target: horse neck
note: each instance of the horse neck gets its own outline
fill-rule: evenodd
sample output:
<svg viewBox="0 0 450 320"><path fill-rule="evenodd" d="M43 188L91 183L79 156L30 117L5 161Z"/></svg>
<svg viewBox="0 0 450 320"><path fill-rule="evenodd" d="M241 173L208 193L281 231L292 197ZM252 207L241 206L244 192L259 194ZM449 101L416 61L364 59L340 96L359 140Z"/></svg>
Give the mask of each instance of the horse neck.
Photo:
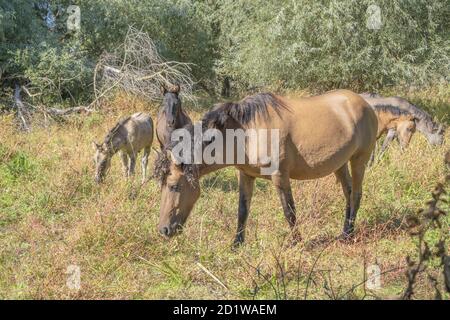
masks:
<svg viewBox="0 0 450 320"><path fill-rule="evenodd" d="M234 128L222 128L224 129L220 130L223 138L223 142L222 147L223 154L222 163L216 163L208 164L204 162L203 156L203 152L205 148L203 145L202 152L201 162L202 163L198 164L198 168L200 177L216 171L226 167L232 166L236 166L236 164L234 163L227 164L226 162L227 140L226 129L236 129Z"/></svg>
<svg viewBox="0 0 450 320"><path fill-rule="evenodd" d="M178 128L180 128L187 124L188 122L189 117L187 115L184 111L181 106L180 106L177 114L175 127Z"/></svg>
<svg viewBox="0 0 450 320"><path fill-rule="evenodd" d="M175 128L179 128L186 124L184 120L188 117L187 116L180 105L177 111L177 115L175 119ZM168 107L166 106L162 106L159 112L159 114L158 118L165 117L167 117L168 111Z"/></svg>
<svg viewBox="0 0 450 320"><path fill-rule="evenodd" d="M111 156L113 155L122 148L122 146L126 143L126 139L120 134L120 130L118 129L110 135L104 142L107 146L109 152L108 152Z"/></svg>
<svg viewBox="0 0 450 320"><path fill-rule="evenodd" d="M381 111L379 112L378 113L378 136L395 126L396 117L388 112L385 112Z"/></svg>

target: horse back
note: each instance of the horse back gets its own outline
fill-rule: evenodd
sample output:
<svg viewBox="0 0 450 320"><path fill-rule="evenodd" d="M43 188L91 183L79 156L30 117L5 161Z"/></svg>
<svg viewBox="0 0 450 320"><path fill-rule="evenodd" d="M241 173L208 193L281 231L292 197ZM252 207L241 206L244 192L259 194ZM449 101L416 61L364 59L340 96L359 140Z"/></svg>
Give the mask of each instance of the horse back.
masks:
<svg viewBox="0 0 450 320"><path fill-rule="evenodd" d="M129 120L124 126L127 137L128 144L127 145L127 149L132 149L128 151L131 151L137 152L145 147L150 147L152 143L153 139L153 121L150 115L146 113L140 112L132 115Z"/></svg>

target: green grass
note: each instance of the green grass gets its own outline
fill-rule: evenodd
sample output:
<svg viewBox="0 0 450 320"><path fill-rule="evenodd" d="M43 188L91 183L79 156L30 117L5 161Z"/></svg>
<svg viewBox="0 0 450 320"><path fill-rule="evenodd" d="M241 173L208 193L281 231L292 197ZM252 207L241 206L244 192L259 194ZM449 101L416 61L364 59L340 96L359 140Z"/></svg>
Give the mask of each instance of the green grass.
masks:
<svg viewBox="0 0 450 320"><path fill-rule="evenodd" d="M269 182L260 180L256 183L245 245L236 251L230 250L235 230L238 195L235 169L229 168L212 174L202 179L202 194L194 209L182 234L168 241L160 237L156 229L159 216L160 193L158 184L151 180L141 187L139 174L128 182L123 179L118 158L113 159L111 171L104 184L98 187L93 181L93 173L91 141L100 140L108 129L122 114L151 108L145 105L128 105L121 110L108 108L104 113L74 118L65 123L43 128L36 126L29 135L16 131L10 117L4 115L0 121L0 298L131 299L175 298L186 299L291 299L370 298L361 283L366 265L377 263L383 272L381 289L371 293L384 299L400 295L406 286L405 257L416 253L415 243L406 230L405 217L423 207L435 185L447 172L442 160L445 151L449 149L450 132L447 132L445 145L431 148L422 136L415 134L409 148L402 152L396 144L392 145L385 157L367 172L361 209L358 216L355 240L349 243L331 241L342 229L344 201L340 187L332 176L312 181L293 181L292 185L303 241L293 246L289 240L289 233L276 192ZM70 290L66 285L66 268L73 263L81 268L81 290ZM434 298L434 289L423 275L417 282L416 298ZM437 96L431 105L439 108L441 119L449 120L448 97ZM202 269L198 262L226 285L227 290ZM197 119L202 115L199 106L189 111ZM440 266L433 262L431 271L437 274ZM429 234L429 240L437 242L437 234ZM150 169L156 155L152 153ZM449 217L444 222L449 230Z"/></svg>

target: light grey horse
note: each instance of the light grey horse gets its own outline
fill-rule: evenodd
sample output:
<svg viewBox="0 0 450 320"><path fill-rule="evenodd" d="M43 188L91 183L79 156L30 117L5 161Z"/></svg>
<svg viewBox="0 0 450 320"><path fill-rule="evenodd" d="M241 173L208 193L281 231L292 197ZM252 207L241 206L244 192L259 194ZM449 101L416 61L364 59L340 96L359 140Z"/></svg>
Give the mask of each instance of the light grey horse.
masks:
<svg viewBox="0 0 450 320"><path fill-rule="evenodd" d="M423 134L431 145L442 145L445 131L444 126L433 121L431 116L426 112L401 97L384 97L375 93L363 93L359 95L364 98L372 107L379 105L392 106L408 112L415 117L416 130ZM396 129L390 129L387 134L382 146L381 151L382 152L386 149L389 144L397 135Z"/></svg>
<svg viewBox="0 0 450 320"><path fill-rule="evenodd" d="M134 174L136 158L140 150L144 149L142 160L142 182L145 182L149 154L153 138L153 122L149 114L140 112L122 119L110 130L101 144L93 142L93 146L96 153L94 159L96 164L95 181L98 183L102 182L104 177L110 166L110 162L113 155L119 151L123 166L123 170L126 177Z"/></svg>

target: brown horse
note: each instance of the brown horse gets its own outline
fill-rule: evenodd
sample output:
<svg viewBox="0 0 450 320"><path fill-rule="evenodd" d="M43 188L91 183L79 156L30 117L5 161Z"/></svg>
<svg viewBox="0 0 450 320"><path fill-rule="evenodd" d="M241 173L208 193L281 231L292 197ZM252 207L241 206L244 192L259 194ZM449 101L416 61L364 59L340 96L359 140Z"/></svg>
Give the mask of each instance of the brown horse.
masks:
<svg viewBox="0 0 450 320"><path fill-rule="evenodd" d="M216 154L224 160L213 163L202 158L198 163L182 161L174 153L177 143L169 145L166 152L162 152L155 165L155 175L160 178L162 187L160 214L158 229L166 238L174 235L185 223L200 194L200 177L227 166L235 166L239 171L239 200L237 232L234 243L238 245L244 241L245 228L250 206L255 178L259 177L271 180L278 192L285 216L295 235L296 218L294 201L290 185L290 179L316 179L334 173L341 184L346 201L345 218L343 236L348 237L353 233L354 225L362 194L362 185L365 169L375 144L378 124L376 115L370 106L359 95L347 90L335 90L319 96L299 99L290 99L268 93L263 93L250 96L237 103L228 103L220 104L202 118L203 133L209 128L217 129L225 137L222 141L223 153ZM247 142L240 144L234 144L235 138L227 134L230 129L247 131L251 129L261 129L276 130L278 138L271 138L261 144L265 150L270 150L270 163L277 162L279 168L268 174L261 171L268 166L267 158L258 149L256 163L252 163L248 160L254 156L248 151L253 147ZM237 153L245 152L245 161L238 161ZM231 160L226 156L230 151L230 144L235 149ZM191 133L197 131L191 126L184 128ZM210 146L213 141L205 141L203 145ZM351 167L351 177L348 168L348 162ZM278 143L278 148L271 147ZM215 139L214 144L221 140Z"/></svg>
<svg viewBox="0 0 450 320"><path fill-rule="evenodd" d="M176 85L168 89L165 87L162 88L163 97L163 101L158 115L156 121L156 135L158 140L160 144L162 150L166 144L170 142L171 133L176 129L181 128L186 125L193 123L189 117L184 111L181 106L181 100L179 96L180 86Z"/></svg>
<svg viewBox="0 0 450 320"><path fill-rule="evenodd" d="M380 151L378 158L381 158L389 144L393 139L397 137L402 150L408 146L412 137L416 129L416 118L409 112L390 105L371 105L377 115L378 125L377 140L385 133L386 137ZM376 146L371 156L370 165L372 165L375 159Z"/></svg>

